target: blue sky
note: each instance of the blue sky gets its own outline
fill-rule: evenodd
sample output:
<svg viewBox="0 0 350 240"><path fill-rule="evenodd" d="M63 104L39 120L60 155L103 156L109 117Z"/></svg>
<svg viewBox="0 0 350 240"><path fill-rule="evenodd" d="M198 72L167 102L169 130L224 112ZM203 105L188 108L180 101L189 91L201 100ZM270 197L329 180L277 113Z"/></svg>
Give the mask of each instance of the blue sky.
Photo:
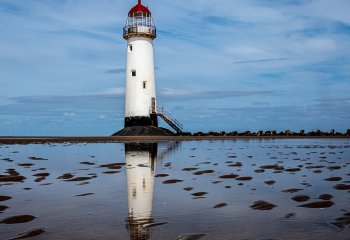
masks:
<svg viewBox="0 0 350 240"><path fill-rule="evenodd" d="M344 133L350 125L350 0L223 0L219 1L199 0L156 1L144 0L143 4L149 6L158 30L158 38L154 41L155 52L158 105L163 106L182 123L187 131L237 131L278 130L329 130L333 128ZM129 9L138 1L128 0L0 0L0 135L109 135L123 127L126 44L121 35Z"/></svg>

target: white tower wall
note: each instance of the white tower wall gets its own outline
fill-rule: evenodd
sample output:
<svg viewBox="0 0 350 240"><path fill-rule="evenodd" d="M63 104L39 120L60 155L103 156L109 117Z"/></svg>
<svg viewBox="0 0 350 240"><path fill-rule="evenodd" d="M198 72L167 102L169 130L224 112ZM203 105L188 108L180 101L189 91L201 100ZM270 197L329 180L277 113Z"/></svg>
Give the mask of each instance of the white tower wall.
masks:
<svg viewBox="0 0 350 240"><path fill-rule="evenodd" d="M150 110L152 106L152 99L156 99L155 77L154 68L154 60L153 39L146 37L137 36L128 38L127 53L126 84L125 109L125 118L134 117L150 117ZM134 70L137 76L132 76Z"/></svg>

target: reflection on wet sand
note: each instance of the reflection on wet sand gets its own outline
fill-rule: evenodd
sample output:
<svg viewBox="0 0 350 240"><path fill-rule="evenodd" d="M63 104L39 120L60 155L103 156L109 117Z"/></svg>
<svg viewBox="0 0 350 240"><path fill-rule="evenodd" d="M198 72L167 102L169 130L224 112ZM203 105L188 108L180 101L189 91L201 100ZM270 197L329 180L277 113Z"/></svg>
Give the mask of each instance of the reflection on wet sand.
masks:
<svg viewBox="0 0 350 240"><path fill-rule="evenodd" d="M128 201L128 216L126 220L128 232L131 240L146 240L151 238L151 228L157 226L162 225L167 223L155 223L152 217L152 208L154 189L155 170L157 161L158 145L157 143L127 143L125 147L126 173L127 177ZM161 160L166 157L177 149L179 145L178 141L172 143L168 143L166 149L159 154L159 159ZM155 177L165 177L161 174Z"/></svg>
<svg viewBox="0 0 350 240"><path fill-rule="evenodd" d="M152 208L154 185L155 168L157 157L157 143L131 143L125 145L126 170L128 194L128 208L127 227L130 235L130 239L135 240L145 240L150 238L150 229L146 226L153 223L152 214Z"/></svg>

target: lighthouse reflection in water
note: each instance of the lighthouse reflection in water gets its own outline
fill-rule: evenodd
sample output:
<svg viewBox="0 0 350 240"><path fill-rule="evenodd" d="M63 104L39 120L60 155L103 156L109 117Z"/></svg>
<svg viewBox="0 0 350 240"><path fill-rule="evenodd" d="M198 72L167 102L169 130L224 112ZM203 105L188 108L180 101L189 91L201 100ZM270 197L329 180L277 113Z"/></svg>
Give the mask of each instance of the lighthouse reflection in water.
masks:
<svg viewBox="0 0 350 240"><path fill-rule="evenodd" d="M126 169L128 193L128 216L126 222L130 237L133 240L145 240L150 239L151 235L150 229L153 224L152 212L152 208L154 189L154 184L155 170L157 161L158 143L126 143L125 148ZM173 143L169 143L159 157L161 159L177 148L179 143L175 142Z"/></svg>

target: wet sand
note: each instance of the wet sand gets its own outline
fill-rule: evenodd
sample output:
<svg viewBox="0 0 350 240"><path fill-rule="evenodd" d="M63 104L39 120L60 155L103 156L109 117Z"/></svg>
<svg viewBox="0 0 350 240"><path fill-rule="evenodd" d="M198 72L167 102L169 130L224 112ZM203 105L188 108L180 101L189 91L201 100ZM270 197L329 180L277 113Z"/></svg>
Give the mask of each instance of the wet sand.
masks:
<svg viewBox="0 0 350 240"><path fill-rule="evenodd" d="M348 240L350 235L350 140L345 138L339 139L322 138L292 139L272 139L242 139L171 142L160 141L156 148L130 147L118 142L102 143L49 141L41 144L0 144L0 239L130 239L135 240L156 239L216 239L220 240L241 239L321 239Z"/></svg>

